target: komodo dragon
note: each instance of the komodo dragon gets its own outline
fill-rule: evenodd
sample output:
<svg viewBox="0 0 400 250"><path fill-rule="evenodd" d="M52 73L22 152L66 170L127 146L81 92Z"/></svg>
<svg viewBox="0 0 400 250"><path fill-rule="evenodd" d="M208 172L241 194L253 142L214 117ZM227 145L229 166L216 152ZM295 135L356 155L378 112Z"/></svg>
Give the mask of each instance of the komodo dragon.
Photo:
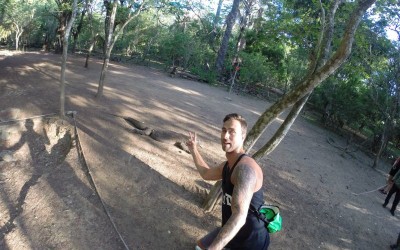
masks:
<svg viewBox="0 0 400 250"><path fill-rule="evenodd" d="M122 116L106 112L104 112L110 115L124 119L127 123L136 128L140 130L144 130L148 129L144 122L142 122L130 117Z"/></svg>
<svg viewBox="0 0 400 250"><path fill-rule="evenodd" d="M157 141L164 143L171 144L188 153L190 153L189 149L185 143L188 137L181 134L173 131L167 130L155 129L148 126L143 122L137 120L131 117L121 116L109 113L108 114L124 119L127 123L133 127L131 131L137 134L146 135Z"/></svg>
<svg viewBox="0 0 400 250"><path fill-rule="evenodd" d="M150 135L149 136L153 139L157 141L162 142L169 144L173 144L173 145L190 154L189 148L187 147L186 143L187 137L182 134L172 131L166 130L152 129L152 131Z"/></svg>

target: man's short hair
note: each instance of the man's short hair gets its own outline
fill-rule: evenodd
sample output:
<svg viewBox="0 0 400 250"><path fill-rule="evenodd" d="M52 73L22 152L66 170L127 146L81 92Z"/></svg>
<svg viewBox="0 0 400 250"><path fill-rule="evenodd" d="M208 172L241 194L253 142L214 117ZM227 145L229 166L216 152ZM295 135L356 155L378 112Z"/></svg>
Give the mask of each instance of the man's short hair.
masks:
<svg viewBox="0 0 400 250"><path fill-rule="evenodd" d="M240 115L236 113L232 113L227 115L226 115L224 119L223 120L224 124L227 121L231 120L231 119L239 121L241 125L242 134L245 136L247 132L247 123L245 119Z"/></svg>

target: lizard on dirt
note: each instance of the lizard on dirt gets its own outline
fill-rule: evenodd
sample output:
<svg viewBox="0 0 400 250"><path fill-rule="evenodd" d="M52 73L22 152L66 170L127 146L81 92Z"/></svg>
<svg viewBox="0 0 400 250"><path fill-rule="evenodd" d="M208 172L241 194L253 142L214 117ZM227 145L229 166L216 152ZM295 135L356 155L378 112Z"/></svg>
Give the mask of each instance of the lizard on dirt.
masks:
<svg viewBox="0 0 400 250"><path fill-rule="evenodd" d="M190 153L189 149L186 144L187 137L182 134L178 133L174 131L158 129L152 128L148 126L143 122L131 117L121 116L109 113L108 114L124 119L127 123L133 127L131 131L137 134L144 135L148 136L154 140L164 143L171 144L184 151L187 153Z"/></svg>

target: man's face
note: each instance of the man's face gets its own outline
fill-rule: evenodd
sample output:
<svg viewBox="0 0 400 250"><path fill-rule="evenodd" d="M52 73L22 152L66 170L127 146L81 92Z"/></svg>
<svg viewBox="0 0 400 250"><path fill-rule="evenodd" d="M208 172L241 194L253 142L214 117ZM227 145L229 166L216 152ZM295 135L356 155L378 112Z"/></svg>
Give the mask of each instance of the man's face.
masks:
<svg viewBox="0 0 400 250"><path fill-rule="evenodd" d="M232 152L236 151L239 152L242 148L243 143L244 139L242 134L241 125L239 121L233 119L227 120L229 121L224 122L221 133L221 143L223 151L228 152Z"/></svg>

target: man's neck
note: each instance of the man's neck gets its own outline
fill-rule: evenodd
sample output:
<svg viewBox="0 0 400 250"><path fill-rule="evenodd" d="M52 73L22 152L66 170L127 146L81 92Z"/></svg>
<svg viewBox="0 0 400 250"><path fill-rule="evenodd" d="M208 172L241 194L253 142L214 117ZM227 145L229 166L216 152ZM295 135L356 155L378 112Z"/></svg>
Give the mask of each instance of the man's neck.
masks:
<svg viewBox="0 0 400 250"><path fill-rule="evenodd" d="M240 155L244 154L245 152L242 148L241 150L232 152L226 152L226 156L228 163L229 167L232 167L235 162L236 162Z"/></svg>

